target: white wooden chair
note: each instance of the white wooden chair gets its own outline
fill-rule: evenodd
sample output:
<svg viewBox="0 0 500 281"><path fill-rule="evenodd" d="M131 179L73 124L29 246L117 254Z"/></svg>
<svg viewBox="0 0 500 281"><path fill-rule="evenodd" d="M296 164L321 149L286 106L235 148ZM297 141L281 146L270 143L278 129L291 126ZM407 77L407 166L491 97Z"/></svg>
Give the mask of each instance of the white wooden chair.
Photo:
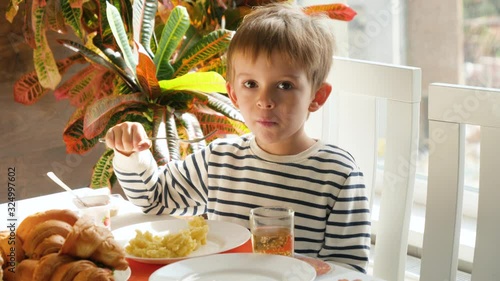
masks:
<svg viewBox="0 0 500 281"><path fill-rule="evenodd" d="M500 89L488 89L436 83L429 86L429 132L430 140L428 183L425 223L420 280L424 281L437 280L456 280L461 222L464 179L464 158L465 124L480 126L480 170L476 241L472 269L472 281L500 280L500 219L500 181L498 176L500 169Z"/></svg>
<svg viewBox="0 0 500 281"><path fill-rule="evenodd" d="M322 138L347 150L353 155L364 174L367 187L371 190L371 199L373 203L377 175L382 173L381 168L377 169L381 159L378 154L379 140L384 137L380 135L380 131L385 131L385 153L383 157L383 174L382 187L378 220L372 223L376 238L373 276L392 281L404 280L410 217L412 204L418 146L419 118L421 95L421 72L419 68L377 63L366 61L335 57L332 70L328 81L332 84L333 92L323 110L323 126Z"/></svg>

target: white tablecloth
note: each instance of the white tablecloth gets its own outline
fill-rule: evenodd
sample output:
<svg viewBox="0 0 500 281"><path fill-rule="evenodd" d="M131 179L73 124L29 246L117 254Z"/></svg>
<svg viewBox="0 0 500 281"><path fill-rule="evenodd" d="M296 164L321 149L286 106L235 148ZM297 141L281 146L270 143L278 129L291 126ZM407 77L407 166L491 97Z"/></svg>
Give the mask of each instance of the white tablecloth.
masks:
<svg viewBox="0 0 500 281"><path fill-rule="evenodd" d="M56 193L8 203L0 204L0 230L8 229L9 225L14 225L16 229L21 221L26 217L37 212L52 209L68 209L78 211L78 209L73 203L73 195L65 191ZM161 216L143 214L139 207L134 205L128 201L121 198L114 201L119 211L116 216L111 217L111 229L114 230L121 227L138 223L150 221L156 221L172 219L174 218L168 215L159 215ZM314 281L337 281L341 280L356 281L383 281L383 280L362 274L342 267L337 265L331 264L334 269L331 273L319 277ZM94 190L88 188L74 189L79 196L87 195Z"/></svg>

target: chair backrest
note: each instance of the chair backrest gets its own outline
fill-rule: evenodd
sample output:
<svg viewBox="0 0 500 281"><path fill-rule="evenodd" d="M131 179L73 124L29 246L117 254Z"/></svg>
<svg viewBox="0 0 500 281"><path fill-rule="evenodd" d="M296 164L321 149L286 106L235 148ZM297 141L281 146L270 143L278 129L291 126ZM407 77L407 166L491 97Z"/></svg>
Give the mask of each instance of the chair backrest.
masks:
<svg viewBox="0 0 500 281"><path fill-rule="evenodd" d="M425 223L420 280L456 280L461 222L464 181L464 160L465 124L480 126L480 158L479 191L476 238L472 271L472 281L500 280L500 246L498 242L500 230L500 185L498 175L500 168L500 89L490 89L436 83L429 86L429 145L429 159L428 184Z"/></svg>
<svg viewBox="0 0 500 281"><path fill-rule="evenodd" d="M373 276L392 281L404 280L409 226L413 194L418 146L419 118L421 95L421 72L419 68L377 63L366 61L335 57L328 81L332 84L333 92L323 110L323 126L322 138L347 150L353 155L364 174L366 183L371 193L371 203L375 199L374 192L377 175L382 173L381 168L377 168L383 159L383 180L378 180L382 185L378 220L372 224L375 231L375 251ZM378 153L380 139L385 139L385 154L382 158ZM381 135L380 131L385 131L385 136Z"/></svg>

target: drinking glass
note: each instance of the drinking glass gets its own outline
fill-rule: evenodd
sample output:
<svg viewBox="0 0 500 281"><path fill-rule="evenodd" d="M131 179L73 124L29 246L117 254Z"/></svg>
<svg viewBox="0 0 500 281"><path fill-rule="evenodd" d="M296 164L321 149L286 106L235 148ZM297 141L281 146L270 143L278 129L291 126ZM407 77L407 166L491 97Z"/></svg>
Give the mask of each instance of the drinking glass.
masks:
<svg viewBox="0 0 500 281"><path fill-rule="evenodd" d="M289 256L293 256L294 252L294 212L291 208L275 206L269 207L259 207L250 210L250 228L252 236L252 248L254 253L262 253Z"/></svg>

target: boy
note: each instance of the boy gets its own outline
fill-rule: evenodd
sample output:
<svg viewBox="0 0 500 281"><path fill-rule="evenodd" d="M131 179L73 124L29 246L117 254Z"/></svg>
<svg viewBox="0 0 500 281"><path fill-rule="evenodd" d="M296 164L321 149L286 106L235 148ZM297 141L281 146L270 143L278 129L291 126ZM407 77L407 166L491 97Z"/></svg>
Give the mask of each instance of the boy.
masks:
<svg viewBox="0 0 500 281"><path fill-rule="evenodd" d="M370 225L369 206L362 175L350 154L342 149L307 136L304 130L304 124L310 112L317 111L326 101L333 87L325 82L332 63L334 40L325 17L305 15L300 8L286 4L274 4L259 8L245 18L231 42L228 52L227 90L232 101L239 109L252 133L244 136L213 142L208 147L189 156L183 161L171 162L162 167L157 166L148 148L151 144L143 127L137 123L123 123L111 128L106 137L107 146L115 149L114 168L120 184L131 202L143 208L144 212L153 214L194 215L207 213L209 219L229 221L248 227L249 210L253 207L283 205L295 210L295 252L343 264L365 273L370 242Z"/></svg>

